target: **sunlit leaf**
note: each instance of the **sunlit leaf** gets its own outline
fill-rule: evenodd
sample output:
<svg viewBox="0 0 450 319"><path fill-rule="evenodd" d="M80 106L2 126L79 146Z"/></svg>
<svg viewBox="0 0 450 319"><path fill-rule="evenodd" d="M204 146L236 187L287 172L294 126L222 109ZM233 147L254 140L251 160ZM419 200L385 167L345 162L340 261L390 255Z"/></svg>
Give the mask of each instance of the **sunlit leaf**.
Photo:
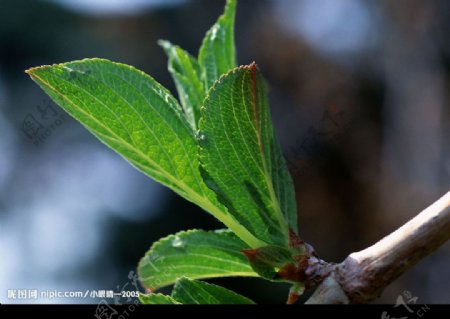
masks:
<svg viewBox="0 0 450 319"><path fill-rule="evenodd" d="M227 209L217 201L215 196L205 184L199 172L198 147L193 128L188 122L180 105L171 94L151 77L133 67L101 59L85 59L85 60L34 68L27 70L34 81L65 110L79 121L103 142L116 151L141 171L170 188L186 199L195 203L216 217L253 248L264 244L257 239L231 215Z"/></svg>
<svg viewBox="0 0 450 319"><path fill-rule="evenodd" d="M247 298L234 292L219 286L200 281L193 280L183 277L177 281L172 292L172 298L183 304L200 304L205 305L210 304L254 304L254 302Z"/></svg>
<svg viewBox="0 0 450 319"><path fill-rule="evenodd" d="M171 305L182 304L171 297L163 294L155 294L151 293L153 294L147 294L143 295L143 294L139 296L139 299L142 304L151 305L158 305L156 304L163 305Z"/></svg>
<svg viewBox="0 0 450 319"><path fill-rule="evenodd" d="M166 237L154 243L152 247L139 264L138 271L141 283L146 287L153 290L165 286L172 284L180 277L185 276L195 279L236 276L246 276L253 277L257 276L242 251L248 247L246 244L230 231L214 231L191 230Z"/></svg>
<svg viewBox="0 0 450 319"><path fill-rule="evenodd" d="M176 85L179 98L184 110L187 119L195 130L200 116L200 109L203 101L206 95L206 91L201 80L201 70L197 60L179 47L173 45L167 41L159 41L159 43L164 49L169 58L168 68Z"/></svg>
<svg viewBox="0 0 450 319"><path fill-rule="evenodd" d="M199 62L202 69L202 76L206 89L209 89L221 75L226 73L237 66L236 62L236 58L234 34L234 28L236 5L236 0L227 0L226 8L224 13L207 33L203 40L202 45L199 51Z"/></svg>

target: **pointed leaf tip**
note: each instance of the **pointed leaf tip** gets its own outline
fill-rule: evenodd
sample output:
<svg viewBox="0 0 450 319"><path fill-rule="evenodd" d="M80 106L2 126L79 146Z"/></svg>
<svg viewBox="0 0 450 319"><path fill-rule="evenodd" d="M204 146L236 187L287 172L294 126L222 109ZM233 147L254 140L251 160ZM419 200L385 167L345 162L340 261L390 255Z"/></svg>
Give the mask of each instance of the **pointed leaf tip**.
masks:
<svg viewBox="0 0 450 319"><path fill-rule="evenodd" d="M209 29L204 38L198 55L198 61L202 68L202 78L207 90L219 79L221 75L226 73L237 66L236 59L235 39L234 32L235 15L237 2L236 0L228 0L224 12L213 26Z"/></svg>

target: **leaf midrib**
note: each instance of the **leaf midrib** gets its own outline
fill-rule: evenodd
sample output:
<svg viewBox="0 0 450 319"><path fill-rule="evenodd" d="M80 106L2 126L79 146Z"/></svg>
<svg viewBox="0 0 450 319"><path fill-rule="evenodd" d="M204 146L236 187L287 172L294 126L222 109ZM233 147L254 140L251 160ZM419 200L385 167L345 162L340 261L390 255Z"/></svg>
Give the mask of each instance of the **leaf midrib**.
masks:
<svg viewBox="0 0 450 319"><path fill-rule="evenodd" d="M254 272L247 272L225 271L221 271L222 269L217 267L213 267L197 265L180 265L178 266L172 266L172 268L185 269L187 268L196 270L199 269L220 271L216 273L212 273L208 272L207 275L200 274L189 274L189 276L197 278L213 278L228 277L244 277L261 277ZM141 281L145 282L150 280L153 278L167 278L172 282L173 275L169 274L161 273L156 274L147 277L140 277Z"/></svg>
<svg viewBox="0 0 450 319"><path fill-rule="evenodd" d="M219 257L215 256L210 256L205 254L195 253L189 252L189 256L192 256L201 257L205 259L209 259L222 262L229 264L232 264L237 265L242 267L247 266L251 268L250 266L237 261ZM164 260L169 259L179 258L182 257L178 254L165 254L164 256ZM156 260L153 264L157 264ZM144 266L146 265L145 263Z"/></svg>
<svg viewBox="0 0 450 319"><path fill-rule="evenodd" d="M263 174L270 196L272 202L278 218L279 224L283 233L287 234L286 227L282 227L287 225L277 197L276 196L273 186L273 182L264 153L261 130L259 126L258 109L257 105L256 78L257 67L255 63L246 68L251 72L252 96L252 104L255 115L254 116L255 133L256 133L260 150L260 154L263 166L264 173ZM242 86L242 92L244 95L244 80ZM268 134L267 139L270 143L270 137ZM245 98L242 102L246 103Z"/></svg>
<svg viewBox="0 0 450 319"><path fill-rule="evenodd" d="M266 220L283 233L287 236L287 232L285 228L284 216L282 214L272 186L272 182L269 176L267 166L261 147L262 147L260 138L260 134L257 129L253 127L256 136L260 144L260 150L259 154L263 165L263 169L261 169L254 156L251 157L259 171L263 175L265 183L270 195L270 199L272 203L272 206L275 210L278 222L276 224L265 211L259 212L265 216L264 220ZM246 139L243 135L242 130L234 110L235 110L233 96L230 96L231 107L235 120L237 126L243 142L249 154L252 154L247 143ZM244 167L249 173L247 166L241 160L241 159L229 137L226 130L223 131L228 141L228 143L231 147L242 167ZM241 88L242 92L242 96L246 96L245 89L245 77L243 76ZM222 96L218 95L218 106L220 110L225 103L222 103ZM223 127L226 127L223 116L223 112L219 112L220 119ZM239 184L239 181L234 174L230 173L234 180ZM220 150L214 145L220 158L222 158ZM254 123L249 117L249 112L245 111L250 122ZM245 110L249 109L246 105ZM244 69L249 69L248 67L244 67ZM246 104L245 100L242 101ZM232 80L236 82L236 79ZM218 177L219 180L222 180ZM256 105L254 105L255 109ZM221 181L222 185L223 181Z"/></svg>

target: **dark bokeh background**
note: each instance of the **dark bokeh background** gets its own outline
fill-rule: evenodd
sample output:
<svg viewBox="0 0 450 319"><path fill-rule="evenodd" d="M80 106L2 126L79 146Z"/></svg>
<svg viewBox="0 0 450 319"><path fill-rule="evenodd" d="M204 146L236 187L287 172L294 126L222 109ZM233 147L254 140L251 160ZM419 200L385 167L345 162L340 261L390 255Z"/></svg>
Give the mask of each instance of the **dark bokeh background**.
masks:
<svg viewBox="0 0 450 319"><path fill-rule="evenodd" d="M296 186L301 234L325 260L339 262L351 252L365 248L401 225L448 190L450 185L450 111L449 104L450 72L450 2L443 0L420 1L306 0L241 0L238 9L236 32L239 64L257 61L269 84L273 120ZM174 92L174 88L166 68L166 57L155 41L165 38L196 54L203 35L223 9L224 1L197 0L173 1L135 1L68 0L52 1L0 0L0 302L99 302L95 299L61 299L13 300L7 298L7 289L71 290L132 288L128 276L154 240L171 233L192 228L215 229L221 227L213 218L142 175L89 134L83 127L50 102L46 95L22 72L28 67L90 57L101 57L133 65L149 73ZM377 302L395 303L399 295L408 290L423 303L450 303L450 248L448 244L389 286ZM261 303L280 303L286 300L287 286L250 279L226 279L214 281L246 294ZM24 120L40 122L42 133L35 135L23 129Z"/></svg>

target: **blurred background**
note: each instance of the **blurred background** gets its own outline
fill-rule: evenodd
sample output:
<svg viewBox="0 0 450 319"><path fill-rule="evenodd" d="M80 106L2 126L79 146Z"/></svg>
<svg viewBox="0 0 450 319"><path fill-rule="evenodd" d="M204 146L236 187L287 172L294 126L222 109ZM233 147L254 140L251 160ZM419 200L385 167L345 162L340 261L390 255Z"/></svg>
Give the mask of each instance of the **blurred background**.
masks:
<svg viewBox="0 0 450 319"><path fill-rule="evenodd" d="M349 253L365 248L397 228L445 193L450 187L450 41L450 2L443 0L364 1L360 0L240 0L238 7L236 33L239 64L257 61L269 84L273 121L296 186L301 236L313 245L323 259L340 263ZM133 65L151 75L176 94L166 67L166 57L155 41L165 38L196 54L204 34L223 10L224 1L198 0L40 0L0 0L0 303L97 303L98 299L35 299L20 300L8 298L7 289L29 289L70 291L92 289L134 290L129 276L153 241L172 233L193 228L216 229L222 226L210 216L138 172L120 157L102 144L52 102L23 72L29 67L91 57L101 57ZM388 287L376 303L394 303L406 289L422 303L450 303L450 248L447 244ZM284 303L288 287L252 279L224 279L213 281L247 295L259 303Z"/></svg>

